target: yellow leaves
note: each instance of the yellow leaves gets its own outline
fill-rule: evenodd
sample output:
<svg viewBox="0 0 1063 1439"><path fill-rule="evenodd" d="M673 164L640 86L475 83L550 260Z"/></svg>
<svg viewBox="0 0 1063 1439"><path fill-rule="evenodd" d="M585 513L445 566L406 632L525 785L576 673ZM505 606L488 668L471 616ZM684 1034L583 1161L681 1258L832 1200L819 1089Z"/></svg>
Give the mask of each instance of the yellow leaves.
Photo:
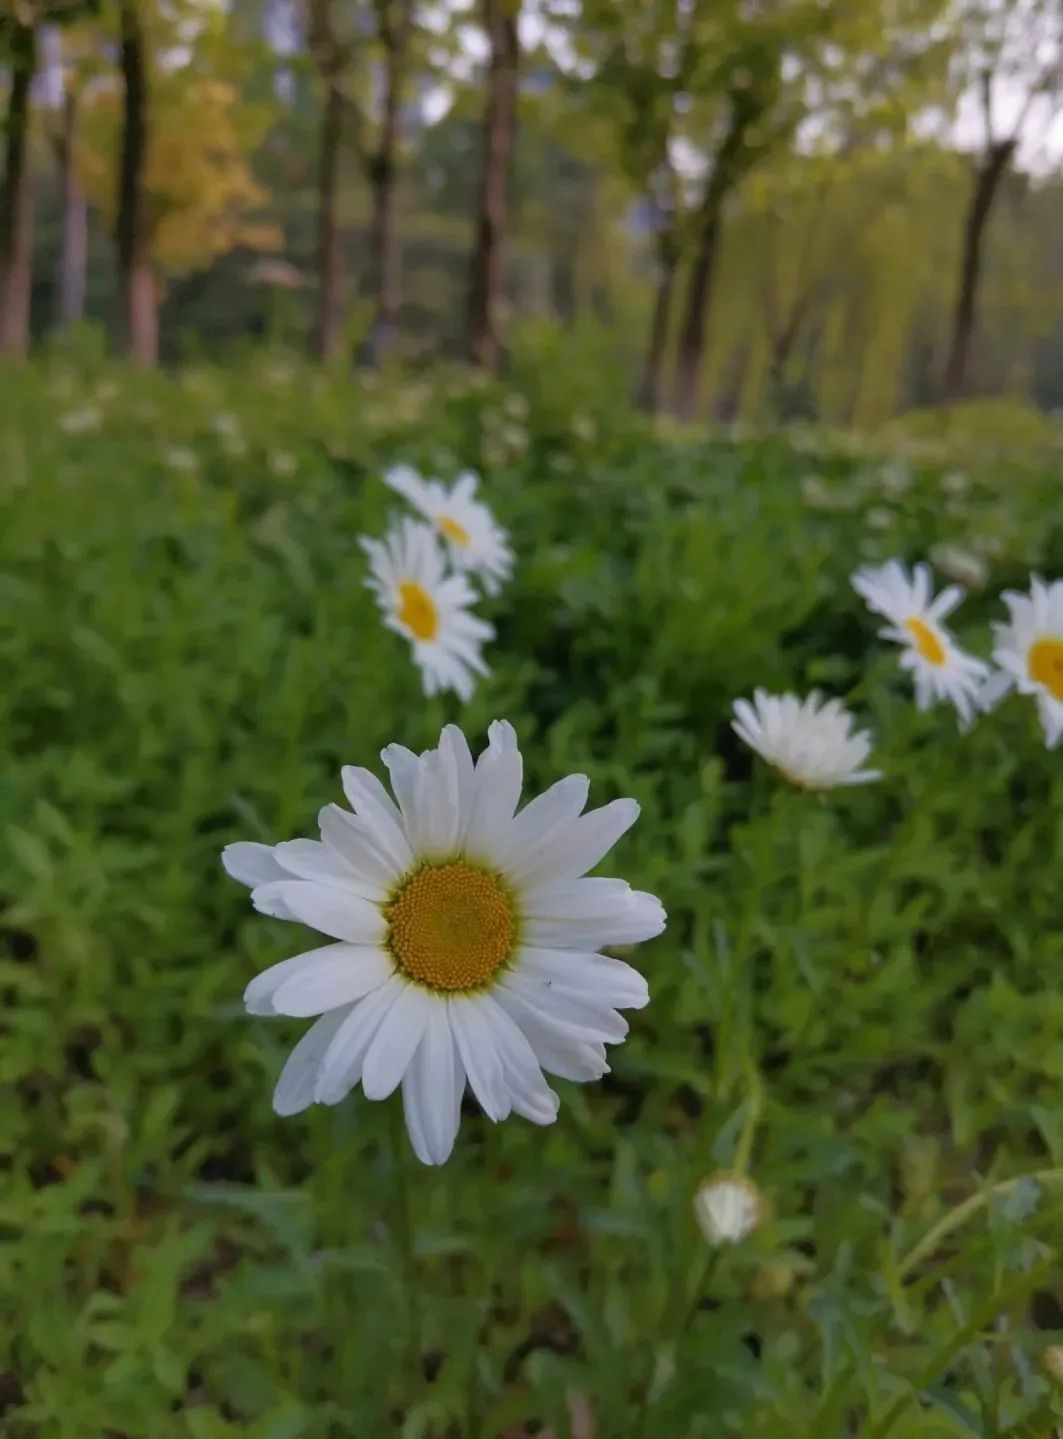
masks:
<svg viewBox="0 0 1063 1439"><path fill-rule="evenodd" d="M191 74L185 69L154 75L149 94L149 135L146 180L149 249L159 270L176 275L205 267L216 257L242 246L263 252L280 248L279 229L260 217L270 195L251 174L247 152L256 136L246 134L246 114L240 115L237 89L225 80ZM113 223L116 204L114 157L121 123L121 95L116 89L95 95L86 119L86 138L79 158L87 195Z"/></svg>

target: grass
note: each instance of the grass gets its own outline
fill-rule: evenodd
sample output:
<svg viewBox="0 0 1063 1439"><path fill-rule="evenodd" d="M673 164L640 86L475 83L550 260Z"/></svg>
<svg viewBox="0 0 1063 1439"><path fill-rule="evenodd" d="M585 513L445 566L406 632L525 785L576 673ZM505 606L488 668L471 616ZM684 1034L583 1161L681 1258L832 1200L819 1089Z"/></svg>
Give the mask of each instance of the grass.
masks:
<svg viewBox="0 0 1063 1439"><path fill-rule="evenodd" d="M938 445L888 455L810 432L762 439L655 437L602 385L547 365L499 388L446 375L375 388L252 355L233 368L145 378L65 361L0 376L0 580L3 776L0 786L0 1135L0 1427L18 1439L306 1439L330 1436L479 1439L537 1433L575 1439L1046 1436L1063 1422L1051 1348L1063 1340L1058 1271L1063 1205L1061 814L1063 777L1027 703L1014 698L962 738L948 712L921 715L846 578L857 561L961 546L987 574L958 616L960 636L984 654L998 591L1059 567L1063 530L1056 472L1021 452L958 472ZM239 998L248 977L299 947L288 926L257 916L217 862L223 843L309 833L345 762L370 764L391 739L421 749L453 718L479 743L495 715L518 725L531 791L572 770L589 774L595 801L634 794L644 814L615 854L619 873L665 900L669 930L635 955L654 994L600 1086L565 1085L555 1127L493 1126L468 1108L452 1163L425 1171L394 1138L395 1104L349 1103L282 1122L270 1112L271 1083L302 1024L244 1017ZM380 532L392 507L378 472L398 457L445 474L473 464L520 554L516 583L484 609L498 626L491 676L468 705L424 700L401 643L377 624L355 536ZM729 732L729 703L758 684L845 693L876 735L881 784L819 801L783 789ZM709 1257L691 1214L693 1185L744 1151L771 1216L746 1244Z"/></svg>

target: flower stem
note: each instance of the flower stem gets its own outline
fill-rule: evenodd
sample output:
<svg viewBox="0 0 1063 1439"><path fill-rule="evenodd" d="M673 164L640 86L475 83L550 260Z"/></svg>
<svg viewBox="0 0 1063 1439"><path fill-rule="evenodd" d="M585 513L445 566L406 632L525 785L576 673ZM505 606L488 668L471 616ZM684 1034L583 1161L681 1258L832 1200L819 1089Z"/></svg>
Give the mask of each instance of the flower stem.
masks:
<svg viewBox="0 0 1063 1439"><path fill-rule="evenodd" d="M405 1355L411 1385L416 1385L419 1380L422 1350L419 1309L416 1293L410 1194L409 1153L400 1102L393 1101L389 1107L391 1145L396 1191L395 1216L401 1263L401 1284L405 1322Z"/></svg>

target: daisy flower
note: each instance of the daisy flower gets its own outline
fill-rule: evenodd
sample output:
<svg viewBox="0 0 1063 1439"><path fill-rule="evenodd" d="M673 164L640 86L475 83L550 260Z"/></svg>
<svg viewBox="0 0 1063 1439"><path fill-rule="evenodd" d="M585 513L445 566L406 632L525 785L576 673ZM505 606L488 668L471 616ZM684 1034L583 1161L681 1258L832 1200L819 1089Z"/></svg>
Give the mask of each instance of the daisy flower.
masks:
<svg viewBox="0 0 1063 1439"><path fill-rule="evenodd" d="M881 777L881 771L860 768L871 750L871 739L867 731L852 732L853 718L836 698L824 703L818 691L814 691L803 701L793 694L773 696L757 688L752 702L742 698L735 702L732 727L741 739L797 786L811 791L871 782Z"/></svg>
<svg viewBox="0 0 1063 1439"><path fill-rule="evenodd" d="M414 661L421 670L425 693L429 696L450 688L466 701L472 694L475 674L485 675L489 672L480 654L483 643L494 636L494 627L468 611L477 597L463 575L446 576L444 554L431 528L406 518L380 541L362 537L359 542L369 558L371 573L365 584L375 593L386 626L410 640Z"/></svg>
<svg viewBox="0 0 1063 1439"><path fill-rule="evenodd" d="M496 721L475 764L461 729L447 725L436 748L418 755L394 743L382 752L396 798L367 769L346 767L341 780L352 811L329 804L319 814L321 840L229 844L221 858L231 876L252 887L252 904L264 914L305 924L335 941L275 965L251 981L243 999L250 1014L320 1017L292 1051L277 1083L273 1105L282 1116L343 1100L358 1083L370 1100L382 1100L400 1086L412 1148L424 1163L442 1164L453 1150L466 1083L491 1121L516 1113L538 1124L553 1123L559 1104L542 1071L575 1081L595 1080L608 1071L604 1044L622 1041L628 1026L617 1010L647 1003L647 983L636 970L600 949L649 939L664 929L665 914L657 899L612 878L584 878L637 818L638 804L623 798L583 814L589 780L578 774L560 780L517 812L523 764L512 726Z"/></svg>
<svg viewBox="0 0 1063 1439"><path fill-rule="evenodd" d="M440 481L423 479L410 465L396 465L384 474L385 483L404 498L433 525L446 542L451 562L455 569L478 574L488 595L496 595L511 571L514 558L505 531L498 526L487 506L474 498L479 479L471 471L459 475L450 490Z"/></svg>
<svg viewBox="0 0 1063 1439"><path fill-rule="evenodd" d="M765 1215L764 1201L756 1185L742 1174L721 1172L702 1181L695 1192L694 1205L696 1219L705 1237L713 1247L740 1243L758 1227Z"/></svg>
<svg viewBox="0 0 1063 1439"><path fill-rule="evenodd" d="M965 597L962 587L950 585L933 598L931 570L924 564L917 564L910 573L896 560L879 567L857 570L850 579L855 590L862 596L870 609L891 622L879 632L879 636L904 646L899 665L913 674L917 706L923 711L942 699L953 703L963 728L969 725L976 714L978 695L990 671L987 665L960 648L942 622Z"/></svg>
<svg viewBox="0 0 1063 1439"><path fill-rule="evenodd" d="M1000 671L989 679L982 692L982 706L988 708L1013 687L1020 693L1035 696L1048 748L1054 748L1063 738L1063 580L1048 584L1034 575L1029 595L1011 591L1001 596L1011 615L1007 623L994 625L995 644L992 656Z"/></svg>

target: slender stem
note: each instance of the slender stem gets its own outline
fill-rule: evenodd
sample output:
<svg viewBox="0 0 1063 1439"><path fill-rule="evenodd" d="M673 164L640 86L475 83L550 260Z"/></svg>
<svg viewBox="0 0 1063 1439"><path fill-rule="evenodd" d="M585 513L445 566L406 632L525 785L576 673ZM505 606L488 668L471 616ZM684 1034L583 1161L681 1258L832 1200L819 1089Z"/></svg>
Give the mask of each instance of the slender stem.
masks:
<svg viewBox="0 0 1063 1439"><path fill-rule="evenodd" d="M938 1350L914 1378L910 1388L896 1399L880 1420L866 1431L865 1439L884 1439L905 1411L919 1396L948 1366L952 1359L977 1337L981 1330L1010 1303L1033 1291L1055 1267L1057 1260L1055 1256L1033 1269L1022 1273L1010 1284L995 1293L977 1312L942 1348Z"/></svg>
<svg viewBox="0 0 1063 1439"><path fill-rule="evenodd" d="M395 1216L402 1266L401 1280L405 1318L406 1359L412 1383L416 1384L420 1371L422 1348L419 1307L416 1294L410 1195L409 1152L400 1102L394 1101L389 1106L390 1135L396 1188Z"/></svg>
<svg viewBox="0 0 1063 1439"><path fill-rule="evenodd" d="M1053 1168L999 1181L973 1194L942 1216L910 1251L897 1268L898 1277L903 1280L926 1258L931 1255L945 1238L988 1204L993 1197L1009 1193L1021 1183L1029 1181L1048 1186L1063 1182L1063 1168Z"/></svg>
<svg viewBox="0 0 1063 1439"><path fill-rule="evenodd" d="M695 1270L695 1276L687 1291L681 1290L676 1308L675 1322L669 1327L671 1332L666 1336L665 1343L674 1350L683 1339L697 1311L703 1293L713 1272L718 1251L705 1245L700 1252L699 1262ZM656 1368L655 1360L651 1360L651 1367L644 1384L642 1394L631 1429L632 1439L644 1439L653 1396L653 1384Z"/></svg>

